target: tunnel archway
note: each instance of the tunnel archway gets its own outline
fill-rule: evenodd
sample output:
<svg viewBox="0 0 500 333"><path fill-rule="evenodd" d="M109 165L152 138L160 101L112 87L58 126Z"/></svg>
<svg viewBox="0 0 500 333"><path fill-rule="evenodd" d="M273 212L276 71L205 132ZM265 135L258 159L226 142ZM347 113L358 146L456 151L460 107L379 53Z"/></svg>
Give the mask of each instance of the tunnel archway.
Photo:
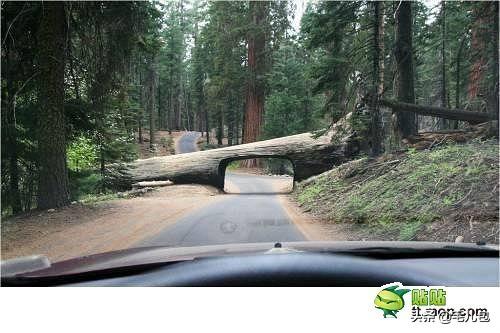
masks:
<svg viewBox="0 0 500 333"><path fill-rule="evenodd" d="M229 158L224 159L219 162L218 171L217 169L218 186L221 190L227 193L225 189L226 175L226 171L229 165L233 162L237 161L241 161L251 159L260 159L283 160L290 163L292 169L291 186L290 191L293 191L295 184L295 180L296 168L295 164L293 160L287 156L279 155L246 155L244 156L240 156ZM279 191L274 193L280 193ZM285 191L281 193L286 193Z"/></svg>

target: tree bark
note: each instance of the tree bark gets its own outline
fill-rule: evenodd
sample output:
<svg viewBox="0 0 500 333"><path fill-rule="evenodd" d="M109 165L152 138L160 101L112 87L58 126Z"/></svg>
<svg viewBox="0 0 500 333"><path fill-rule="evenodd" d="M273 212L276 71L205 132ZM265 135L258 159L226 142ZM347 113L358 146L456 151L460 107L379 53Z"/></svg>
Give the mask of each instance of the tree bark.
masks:
<svg viewBox="0 0 500 333"><path fill-rule="evenodd" d="M18 144L16 122L16 88L14 87L15 75L13 71L12 64L13 55L9 45L7 48L6 60L7 74L7 84L4 90L2 88L2 95L3 111L6 117L5 122L1 125L5 126L4 130L6 135L6 140L7 144L4 153L8 156L9 164L9 199L13 214L21 213L22 208L21 198L19 188L19 177L18 154Z"/></svg>
<svg viewBox="0 0 500 333"><path fill-rule="evenodd" d="M447 98L446 68L446 1L442 0L441 3L441 83L440 95L441 99L441 104L440 106L445 108L448 107ZM439 121L439 128L444 129L448 127L448 123L445 119L441 118Z"/></svg>
<svg viewBox="0 0 500 333"><path fill-rule="evenodd" d="M466 38L464 37L463 36L456 56L456 62L455 83L455 106L456 110L461 108L460 97L460 93L461 71L461 62L462 54Z"/></svg>
<svg viewBox="0 0 500 333"><path fill-rule="evenodd" d="M203 101L201 105L202 111L204 115L205 130L206 134L206 144L208 145L210 142L210 135L209 116L208 109L206 106L203 99ZM205 98L203 96L202 94L202 98Z"/></svg>
<svg viewBox="0 0 500 333"><path fill-rule="evenodd" d="M487 18L484 13L489 5L488 2L475 2L472 12L472 15L474 19L471 29L471 48L473 61L469 76L469 81L467 90L469 103L472 107L476 107L476 99L480 92L486 67L486 56L485 58L486 48L485 31L487 23Z"/></svg>
<svg viewBox="0 0 500 333"><path fill-rule="evenodd" d="M456 56L455 63L456 67L455 72L455 108L460 110L461 106L460 98L461 78L461 59L464 46L466 40L465 36L464 38L463 36ZM458 121L450 121L450 128L453 129L458 129Z"/></svg>
<svg viewBox="0 0 500 333"><path fill-rule="evenodd" d="M142 128L142 113L143 115L142 109L139 109L137 117L138 129L138 143L141 144L145 141L143 139Z"/></svg>
<svg viewBox="0 0 500 333"><path fill-rule="evenodd" d="M248 67L248 77L246 97L246 104L243 143L248 143L257 141L260 135L263 121L264 111L265 95L263 77L265 70L265 47L266 41L262 25L267 18L268 12L268 3L261 1L250 1L249 8L252 18L251 29L247 36L248 52L248 57L247 61ZM253 167L257 166L257 160L249 160L244 162L246 167Z"/></svg>
<svg viewBox="0 0 500 333"><path fill-rule="evenodd" d="M494 18L493 21L494 22L492 32L493 47L492 48L491 56L493 60L492 69L493 67L493 85L488 98L491 101L488 103L489 107L489 113L499 116L498 115L500 105L499 84L499 42L499 3L497 2L492 3L493 9L492 9ZM491 126L491 130L498 138L499 129L499 125L498 121Z"/></svg>
<svg viewBox="0 0 500 333"><path fill-rule="evenodd" d="M17 86L19 83L19 66L18 56L11 42L5 42L5 57L1 62L5 61L2 71L2 75L6 82L6 86L2 88L1 92L2 112L2 129L5 136L5 148L2 152L2 158L5 153L9 165L8 169L9 177L9 192L8 190L9 201L13 215L22 211L22 206L21 197L19 189L19 176L18 153L18 136L16 122L16 106Z"/></svg>
<svg viewBox="0 0 500 333"><path fill-rule="evenodd" d="M396 79L396 96L398 101L406 103L415 103L414 82L412 40L412 4L408 1L401 1L399 8L396 13L396 35L395 58L397 66ZM416 134L417 130L417 124L415 114L411 112L393 114L394 120L394 133L397 141L408 136Z"/></svg>
<svg viewBox="0 0 500 333"><path fill-rule="evenodd" d="M356 141L358 137L351 132L349 125L349 114L345 118L333 125L329 131L320 137L308 133L216 149L138 160L128 164L108 168L110 181L120 188L130 188L132 184L144 181L161 181L170 180L177 184L186 183L195 183L212 185L222 189L224 185L225 168L231 161L251 159L262 157L277 157L290 159L294 166L295 180L301 180L328 170L334 166L343 163L359 153L361 145Z"/></svg>
<svg viewBox="0 0 500 333"><path fill-rule="evenodd" d="M217 131L216 133L217 143L220 146L224 145L223 144L224 128L223 115L223 111L219 109L219 113L217 117Z"/></svg>
<svg viewBox="0 0 500 333"><path fill-rule="evenodd" d="M39 95L41 110L39 114L38 144L39 148L39 173L38 208L44 209L69 205L69 185L66 161L66 147L64 109L64 84L66 28L66 16L64 2L44 2L38 38L39 44L40 84Z"/></svg>
<svg viewBox="0 0 500 333"><path fill-rule="evenodd" d="M373 156L379 155L382 150L382 126L378 99L383 90L383 71L384 67L383 30L384 21L383 14L383 2L376 1L372 3L373 7L373 16L374 20L373 29L373 46L372 85L372 92L370 104L371 124L371 152Z"/></svg>
<svg viewBox="0 0 500 333"><path fill-rule="evenodd" d="M155 118L156 100L155 93L157 89L156 69L155 66L154 59L151 59L148 70L147 91L148 91L147 102L147 106L148 110L147 111L149 119L149 141L150 149L154 148L155 140Z"/></svg>

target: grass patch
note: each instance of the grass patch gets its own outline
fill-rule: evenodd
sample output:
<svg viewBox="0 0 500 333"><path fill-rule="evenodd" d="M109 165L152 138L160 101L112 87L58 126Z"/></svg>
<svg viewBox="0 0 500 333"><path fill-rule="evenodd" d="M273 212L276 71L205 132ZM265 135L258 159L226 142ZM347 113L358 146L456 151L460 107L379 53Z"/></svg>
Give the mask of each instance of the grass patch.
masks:
<svg viewBox="0 0 500 333"><path fill-rule="evenodd" d="M71 196L70 201L78 201L82 203L94 203L102 201L110 200L119 198L119 192L114 191L105 187L103 184L103 180L99 172L94 170L85 170L76 172L69 169L70 191Z"/></svg>
<svg viewBox="0 0 500 333"><path fill-rule="evenodd" d="M101 202L101 201L105 201L112 200L120 198L119 194L117 193L100 193L98 194L89 194L85 195L80 198L79 202L87 204Z"/></svg>
<svg viewBox="0 0 500 333"><path fill-rule="evenodd" d="M347 163L317 177L314 181L309 181L298 185L296 195L297 202L306 209L327 217L332 222L343 222L358 225L371 234L386 235L385 239L412 240L428 223L438 220L483 193L490 193L494 185L498 183L498 141L474 142L462 145L454 144L443 146L431 151L418 151L411 149L397 156L383 156L377 159L365 158Z"/></svg>

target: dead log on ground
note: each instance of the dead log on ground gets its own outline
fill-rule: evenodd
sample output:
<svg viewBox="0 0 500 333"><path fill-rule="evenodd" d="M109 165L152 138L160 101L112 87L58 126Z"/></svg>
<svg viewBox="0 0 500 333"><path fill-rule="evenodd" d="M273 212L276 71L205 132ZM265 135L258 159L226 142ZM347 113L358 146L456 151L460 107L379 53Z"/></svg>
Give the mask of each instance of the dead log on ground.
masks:
<svg viewBox="0 0 500 333"><path fill-rule="evenodd" d="M447 119L465 121L473 124L477 124L498 119L498 114L495 116L489 113L468 111L460 109L450 109L442 107L428 106L385 100L383 99L379 101L381 105L390 108L395 112L411 112L423 115L443 118Z"/></svg>
<svg viewBox="0 0 500 333"><path fill-rule="evenodd" d="M170 180L177 184L186 183L195 183L212 185L222 189L224 185L225 168L232 161L245 159L274 157L288 159L293 163L295 180L302 180L330 169L334 166L343 163L359 152L359 143L349 127L348 115L334 125L328 132L318 137L311 133L307 133L251 143L210 150L167 156L156 157L134 161L128 164L113 166L108 170L113 183L118 187L126 188L137 182Z"/></svg>

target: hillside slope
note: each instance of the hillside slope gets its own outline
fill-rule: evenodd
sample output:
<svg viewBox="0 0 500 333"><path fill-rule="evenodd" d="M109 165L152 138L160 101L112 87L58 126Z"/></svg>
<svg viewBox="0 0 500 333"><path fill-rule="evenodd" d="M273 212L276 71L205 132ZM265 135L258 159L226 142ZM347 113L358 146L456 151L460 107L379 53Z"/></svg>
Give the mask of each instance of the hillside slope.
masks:
<svg viewBox="0 0 500 333"><path fill-rule="evenodd" d="M324 223L345 234L349 240L409 240L454 241L498 243L499 238L498 217L498 141L474 141L466 144L451 144L437 147L432 150L420 150L410 149L406 152L395 155L385 155L377 159L363 158L348 163L298 184L294 197L303 210L319 217Z"/></svg>

